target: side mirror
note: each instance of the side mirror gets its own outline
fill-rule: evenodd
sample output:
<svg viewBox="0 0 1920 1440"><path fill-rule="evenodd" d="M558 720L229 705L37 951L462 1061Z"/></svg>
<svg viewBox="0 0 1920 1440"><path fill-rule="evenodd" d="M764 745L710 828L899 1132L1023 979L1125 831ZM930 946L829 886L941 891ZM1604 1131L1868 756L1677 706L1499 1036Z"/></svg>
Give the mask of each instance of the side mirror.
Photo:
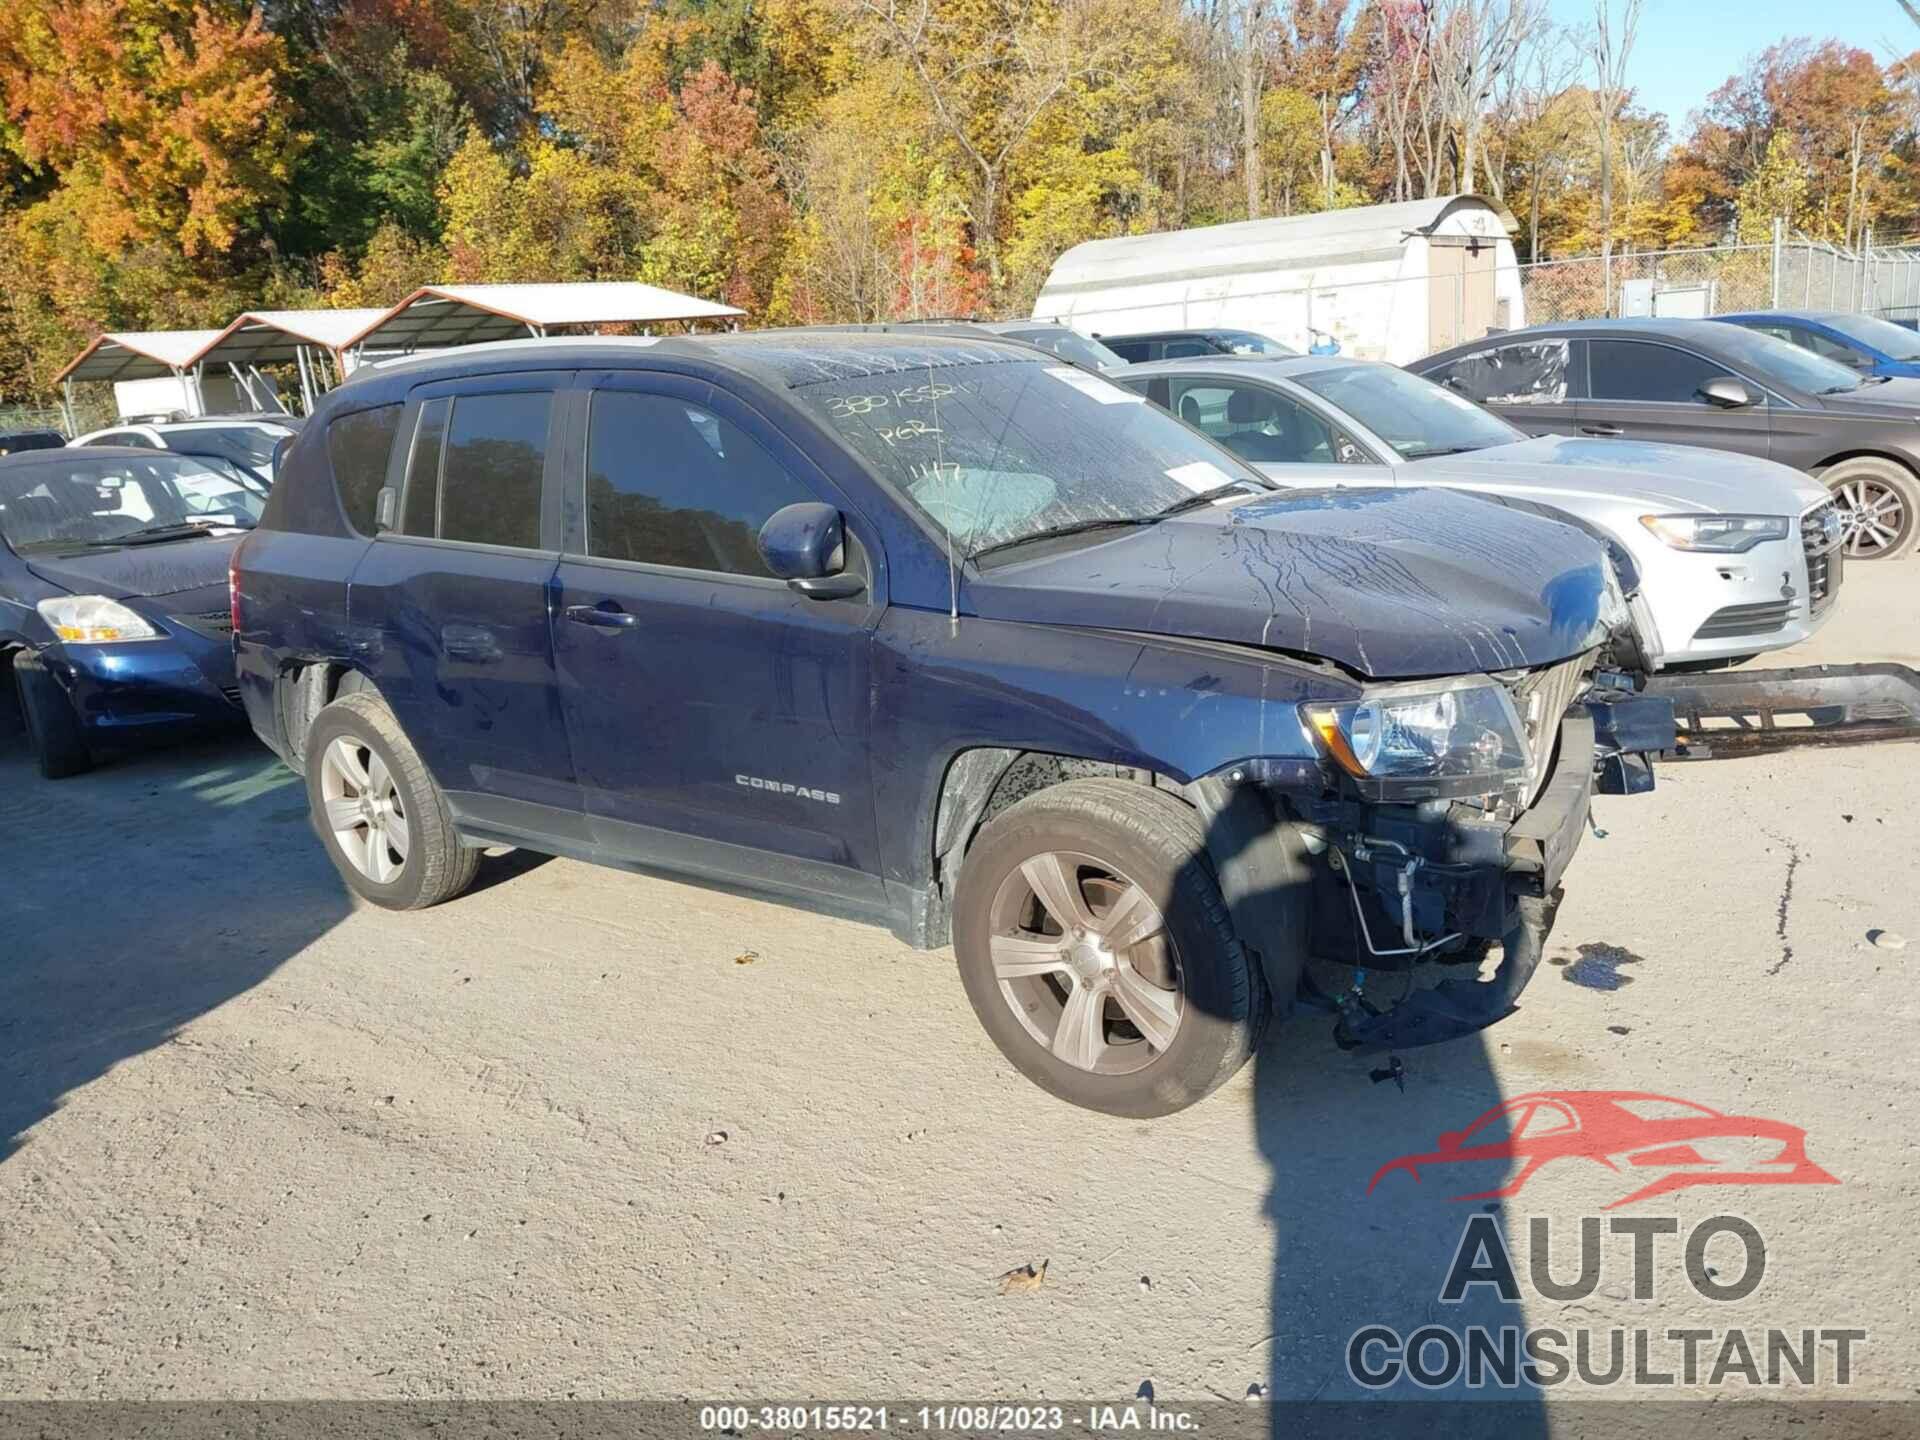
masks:
<svg viewBox="0 0 1920 1440"><path fill-rule="evenodd" d="M818 502L803 502L785 506L769 517L760 530L757 541L758 550L769 571L800 593L816 599L846 598L862 593L866 587L861 576L845 573L846 538L843 518L834 507Z"/></svg>
<svg viewBox="0 0 1920 1440"><path fill-rule="evenodd" d="M1755 404L1755 396L1744 382L1730 376L1720 376L1708 380L1699 387L1697 394L1709 404L1719 408L1741 408Z"/></svg>

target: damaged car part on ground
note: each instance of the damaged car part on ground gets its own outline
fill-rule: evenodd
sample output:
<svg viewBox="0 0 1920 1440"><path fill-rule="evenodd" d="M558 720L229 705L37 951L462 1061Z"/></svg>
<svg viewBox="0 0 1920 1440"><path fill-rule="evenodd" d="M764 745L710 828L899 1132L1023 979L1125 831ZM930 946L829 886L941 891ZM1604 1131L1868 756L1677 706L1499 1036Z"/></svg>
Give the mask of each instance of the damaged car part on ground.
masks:
<svg viewBox="0 0 1920 1440"><path fill-rule="evenodd" d="M1645 789L1645 752L1672 744L1670 709L1597 664L1627 612L1602 549L1576 528L1446 491L1284 491L1123 388L1020 345L941 335L778 332L695 339L520 342L368 368L331 394L290 450L263 520L236 556L233 602L239 682L255 731L305 777L320 839L351 887L377 905L409 909L451 899L473 880L478 846L506 844L655 872L882 924L921 949L952 942L975 1013L1012 1063L1056 1096L1119 1115L1163 1115L1199 1100L1246 1062L1274 1013L1304 996L1338 1009L1341 1040L1363 1049L1444 1039L1500 1020L1531 973L1594 789Z"/></svg>

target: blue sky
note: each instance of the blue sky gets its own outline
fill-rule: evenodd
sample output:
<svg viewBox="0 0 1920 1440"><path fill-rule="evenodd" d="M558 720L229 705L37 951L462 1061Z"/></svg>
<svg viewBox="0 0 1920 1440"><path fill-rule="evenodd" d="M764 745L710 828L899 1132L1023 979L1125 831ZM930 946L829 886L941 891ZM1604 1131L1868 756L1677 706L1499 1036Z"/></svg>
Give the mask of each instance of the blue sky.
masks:
<svg viewBox="0 0 1920 1440"><path fill-rule="evenodd" d="M1642 105L1668 114L1676 140L1685 134L1687 113L1696 108L1751 55L1789 37L1834 38L1869 51L1881 62L1920 47L1920 33L1894 0L1658 0L1646 0L1628 76ZM1590 25L1594 0L1549 0L1553 17L1564 25Z"/></svg>

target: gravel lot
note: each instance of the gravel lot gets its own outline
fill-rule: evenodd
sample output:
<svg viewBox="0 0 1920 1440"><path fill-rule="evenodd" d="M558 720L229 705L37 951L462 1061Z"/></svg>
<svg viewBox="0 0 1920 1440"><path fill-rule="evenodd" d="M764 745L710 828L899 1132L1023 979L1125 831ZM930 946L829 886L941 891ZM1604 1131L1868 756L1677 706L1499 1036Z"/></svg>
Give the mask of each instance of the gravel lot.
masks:
<svg viewBox="0 0 1920 1440"><path fill-rule="evenodd" d="M1920 1254L1920 1095L1907 1068L1920 1044L1919 750L1909 744L1664 768L1656 796L1599 802L1549 954L1519 1013L1480 1039L1405 1055L1405 1093L1334 1048L1319 1015L1278 1026L1254 1066L1205 1105L1163 1122L1124 1122L1068 1109L1015 1076L977 1028L946 953L917 955L876 931L656 880L518 854L489 860L477 893L439 910L401 917L352 905L309 830L300 787L251 741L212 743L119 763L74 781L42 784L9 738L0 782L0 1394L30 1398L666 1396L1128 1398L1148 1379L1162 1400L1358 1394L1343 1357L1356 1327L1481 1319L1538 1326L1859 1327L1870 1333L1845 1393L1822 1368L1821 1393L1913 1398ZM1581 1301L1436 1301L1471 1205L1444 1169L1366 1189L1375 1168L1531 1090L1645 1090L1805 1128L1808 1153L1839 1185L1695 1187L1618 1211L1694 1223L1725 1210L1748 1218L1769 1246L1764 1283L1743 1301L1709 1302L1687 1287L1673 1238L1658 1255L1656 1300L1634 1300L1628 1239L1606 1239L1600 1288ZM1920 560L1852 570L1840 620L1800 661L1916 657ZM1552 1219L1556 1275L1573 1273L1578 1220L1644 1180L1570 1160L1539 1172L1501 1213L1519 1260L1532 1216ZM1000 1295L996 1276L1045 1259L1041 1289ZM1738 1249L1712 1250L1709 1263L1738 1274Z"/></svg>

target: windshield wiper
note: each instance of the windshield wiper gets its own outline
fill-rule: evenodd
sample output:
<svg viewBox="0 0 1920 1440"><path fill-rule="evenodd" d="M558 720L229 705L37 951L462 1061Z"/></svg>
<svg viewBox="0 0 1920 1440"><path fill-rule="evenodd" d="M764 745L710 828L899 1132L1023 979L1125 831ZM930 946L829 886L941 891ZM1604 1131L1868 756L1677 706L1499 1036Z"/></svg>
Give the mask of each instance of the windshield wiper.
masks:
<svg viewBox="0 0 1920 1440"><path fill-rule="evenodd" d="M1085 520L1044 528L986 546L971 552L967 558L975 559L1014 547L1041 540L1064 537L1106 529L1145 526L1156 522L1160 515L1113 517Z"/></svg>
<svg viewBox="0 0 1920 1440"><path fill-rule="evenodd" d="M1253 481L1241 479L1184 497L1153 514L1149 519L1162 519L1204 507L1246 488L1252 494L1266 493L1255 486Z"/></svg>
<svg viewBox="0 0 1920 1440"><path fill-rule="evenodd" d="M237 519L218 521L211 520L180 522L143 527L114 537L88 540L87 545L100 548L129 545L164 543L168 541L206 536L217 528L252 529L252 523Z"/></svg>
<svg viewBox="0 0 1920 1440"><path fill-rule="evenodd" d="M1476 452L1489 447L1475 444L1437 447L1423 450L1415 454L1405 455L1405 458L1411 461Z"/></svg>

